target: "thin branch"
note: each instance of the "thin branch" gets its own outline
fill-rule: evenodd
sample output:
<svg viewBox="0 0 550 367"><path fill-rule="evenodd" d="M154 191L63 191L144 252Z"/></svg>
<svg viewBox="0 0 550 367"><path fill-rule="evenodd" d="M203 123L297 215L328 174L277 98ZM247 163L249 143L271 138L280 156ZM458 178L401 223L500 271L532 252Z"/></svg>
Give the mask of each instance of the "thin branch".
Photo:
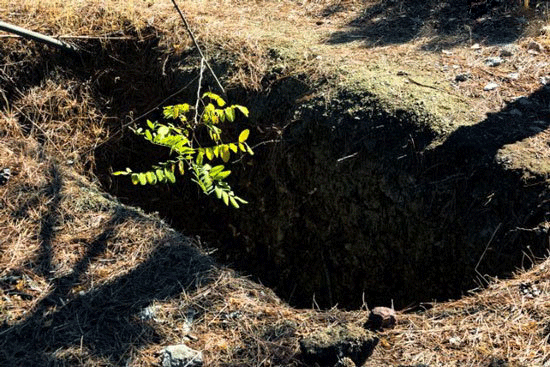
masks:
<svg viewBox="0 0 550 367"><path fill-rule="evenodd" d="M191 29L183 13L182 13L175 0L171 0L173 4L180 16L192 40L200 55L202 60L204 60L210 72L214 78L218 86L222 92L225 97L226 94L225 89L224 89L212 68L211 67L208 61L204 55L196 39L194 34Z"/></svg>
<svg viewBox="0 0 550 367"><path fill-rule="evenodd" d="M205 59L201 58L201 60L199 78L197 89L197 97L195 105L195 109L194 122L196 127L198 124L199 103L201 99L201 93L200 95L201 89L204 66Z"/></svg>
<svg viewBox="0 0 550 367"><path fill-rule="evenodd" d="M77 39L94 40L129 40L136 39L136 37L130 36L92 36L83 35L79 36L58 36L54 37L54 39L65 40ZM21 36L14 34L1 34L0 38L25 38Z"/></svg>
<svg viewBox="0 0 550 367"><path fill-rule="evenodd" d="M1 21L0 22L0 30L15 34L27 39L29 39L46 44L57 47L65 51L74 52L78 52L78 49L74 45L61 41L49 36L36 32L15 25Z"/></svg>

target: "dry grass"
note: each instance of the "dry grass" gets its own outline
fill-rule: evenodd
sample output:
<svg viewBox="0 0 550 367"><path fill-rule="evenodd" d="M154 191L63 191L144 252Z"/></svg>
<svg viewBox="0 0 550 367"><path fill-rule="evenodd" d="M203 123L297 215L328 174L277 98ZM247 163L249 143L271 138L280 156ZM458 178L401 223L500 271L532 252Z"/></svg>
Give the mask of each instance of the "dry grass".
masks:
<svg viewBox="0 0 550 367"><path fill-rule="evenodd" d="M165 345L183 342L204 352L207 366L232 366L301 365L296 357L299 337L331 324L363 324L367 312L296 310L284 304L270 290L218 266L214 266L199 241L177 234L158 218L120 204L76 172L89 172L94 164L93 150L112 136L112 125L94 95L94 85L55 71L32 87L15 79L9 93L5 87L0 118L0 168L9 167L15 174L6 186L0 186L0 365L145 366L158 365L158 351ZM549 75L547 34L535 34L519 42L519 51L496 71L483 64L486 57L498 54L498 47L484 47L477 52L467 44L448 49L449 53L418 51L430 38L420 38L402 45L367 48L359 41L336 45L326 44L329 35L355 18L365 4L360 1L251 1L221 0L214 3L196 0L181 5L212 57L218 52L230 53L235 62L227 83L254 90L267 89L262 80L275 65L281 70L280 78L303 74L345 82L353 80L355 71L367 65L383 76L404 69L410 77L466 99L476 115L500 109L505 101L534 92L540 85L539 78ZM440 304L423 313L400 314L397 328L381 333L381 342L367 366L426 363L432 366L482 366L498 360L507 360L511 366L543 365L549 360L548 336L550 329L550 272L548 261L510 280L492 282L487 289L458 301ZM191 45L168 1L39 1L0 1L0 19L56 36L98 38L107 45L110 37L145 37L153 33L164 34L160 47L177 54ZM5 38L3 80L11 80L13 69L32 65L33 47L20 49L19 40ZM157 314L153 320L140 319L140 310L154 305ZM490 94L482 91L484 84L498 80L503 86ZM468 71L472 76L466 83L454 84L455 73ZM532 40L546 47L541 53L528 52ZM402 77L402 90L423 88ZM340 7L345 9L325 18L322 12ZM547 142L539 137L533 142L540 151ZM511 81L506 74L518 70L521 78Z"/></svg>
<svg viewBox="0 0 550 367"><path fill-rule="evenodd" d="M389 362L393 360L405 360L412 364L417 363L439 366L471 366L488 365L493 361L506 361L511 366L543 366L550 358L548 313L550 305L548 261L527 272L522 272L513 279L505 281L494 281L483 291L458 301L435 305L434 308L420 315L407 315L397 329L386 334L381 343L385 350L379 350L376 357ZM375 366L377 362L375 358L369 365Z"/></svg>

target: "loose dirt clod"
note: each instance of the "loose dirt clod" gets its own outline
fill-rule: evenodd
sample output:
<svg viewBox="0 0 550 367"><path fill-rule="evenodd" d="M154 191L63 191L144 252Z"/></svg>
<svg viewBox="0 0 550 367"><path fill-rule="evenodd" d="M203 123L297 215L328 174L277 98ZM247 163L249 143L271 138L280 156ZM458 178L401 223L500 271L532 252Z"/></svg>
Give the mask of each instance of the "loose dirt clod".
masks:
<svg viewBox="0 0 550 367"><path fill-rule="evenodd" d="M369 317L367 321L364 326L366 328L373 331L396 327L397 319L396 312L392 308L384 307L374 307L370 312Z"/></svg>
<svg viewBox="0 0 550 367"><path fill-rule="evenodd" d="M350 325L345 326L332 326L315 332L307 336L300 341L300 349L302 353L304 361L309 365L317 364L321 366L335 366L344 358L351 359L357 366L361 366L372 353L378 342L378 338L375 335L356 326Z"/></svg>

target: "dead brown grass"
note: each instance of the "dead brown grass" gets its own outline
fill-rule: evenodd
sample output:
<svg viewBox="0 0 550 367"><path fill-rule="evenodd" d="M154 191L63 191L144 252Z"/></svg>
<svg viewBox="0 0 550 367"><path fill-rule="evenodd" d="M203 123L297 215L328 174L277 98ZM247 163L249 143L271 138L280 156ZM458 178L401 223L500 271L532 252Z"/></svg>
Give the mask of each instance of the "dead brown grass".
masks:
<svg viewBox="0 0 550 367"><path fill-rule="evenodd" d="M50 77L30 88L15 89L0 113L0 168L9 167L15 173L7 185L0 187L0 364L4 365L145 366L158 365L158 351L165 345L183 342L204 352L207 366L232 366L301 365L297 357L299 337L332 324L363 324L367 312L296 310L284 304L269 289L212 264L200 242L176 233L158 218L121 205L75 171L84 172L94 165L92 151L111 136L110 126L92 94L94 86L54 73ZM349 80L356 65L372 63L383 73L397 72L394 67L410 70L408 75L467 98L477 114L500 109L504 102L538 89L540 77L550 74L547 63L549 36L541 35L519 42L520 51L497 72L484 65L484 60L499 49L487 47L479 51L457 46L448 53L417 53L423 41L371 50L354 43L343 46L324 46L327 34L343 26L360 8L361 1L225 1L206 4L201 1L188 1L182 6L210 54L226 49L236 61L228 82L255 90L263 89L262 78L276 64L284 71L281 77L303 74ZM367 366L426 363L431 366L483 366L497 360L507 360L510 366L544 365L549 359L550 289L548 261L507 281L493 281L487 289L458 301L440 304L423 313L400 314L397 328L381 333L381 342ZM152 31L165 34L161 46L178 53L191 46L168 1L97 1L1 1L0 19L56 36L101 38L106 44L112 36L142 37ZM24 49L7 56L3 68L28 65L31 51ZM324 8L341 5L347 8L321 27L315 25ZM473 77L462 85L451 83L457 71L470 71ZM484 83L501 80L503 87L490 94L481 92ZM150 305L157 309L153 320L142 320L139 312ZM533 39L545 46L544 52L529 53L528 45ZM520 80L506 80L508 72L520 70ZM20 48L19 40L9 39L6 49Z"/></svg>

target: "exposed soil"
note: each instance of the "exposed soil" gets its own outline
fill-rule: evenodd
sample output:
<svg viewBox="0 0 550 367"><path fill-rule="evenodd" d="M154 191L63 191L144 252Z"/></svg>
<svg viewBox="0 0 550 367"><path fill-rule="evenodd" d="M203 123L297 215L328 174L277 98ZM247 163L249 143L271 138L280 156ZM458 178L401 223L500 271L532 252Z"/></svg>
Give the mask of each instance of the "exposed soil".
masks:
<svg viewBox="0 0 550 367"><path fill-rule="evenodd" d="M259 131L279 127L283 133L275 143L257 148L255 159L242 162L236 185L252 204L238 211L224 208L197 195L193 186L148 189L119 186L117 195L141 206L158 211L184 232L198 234L218 247L217 259L253 274L292 304L308 307L313 299L322 306L360 307L364 298L375 304L394 304L398 307L439 299L457 298L483 280L484 275L507 275L519 266L530 266L522 255L529 245L530 256L543 256L548 244L544 222L547 209L542 198L548 194L544 176L534 175L528 178L504 165L509 160L502 148L523 140L548 126L545 108L550 101L548 90L542 89L528 98L530 111L515 103L477 124L456 130L440 143L441 136L423 125L426 117L415 111L387 112L372 94L361 91L342 91L328 102L322 96L303 104L291 103L302 94L300 81L287 81L273 87L269 97L252 97L248 105L268 106L261 115L273 115L270 105L287 106L287 121L279 114L276 121L250 121ZM530 115L528 121L510 117L509 111L519 109ZM259 142L273 138L259 134ZM131 157L126 164L136 167Z"/></svg>

